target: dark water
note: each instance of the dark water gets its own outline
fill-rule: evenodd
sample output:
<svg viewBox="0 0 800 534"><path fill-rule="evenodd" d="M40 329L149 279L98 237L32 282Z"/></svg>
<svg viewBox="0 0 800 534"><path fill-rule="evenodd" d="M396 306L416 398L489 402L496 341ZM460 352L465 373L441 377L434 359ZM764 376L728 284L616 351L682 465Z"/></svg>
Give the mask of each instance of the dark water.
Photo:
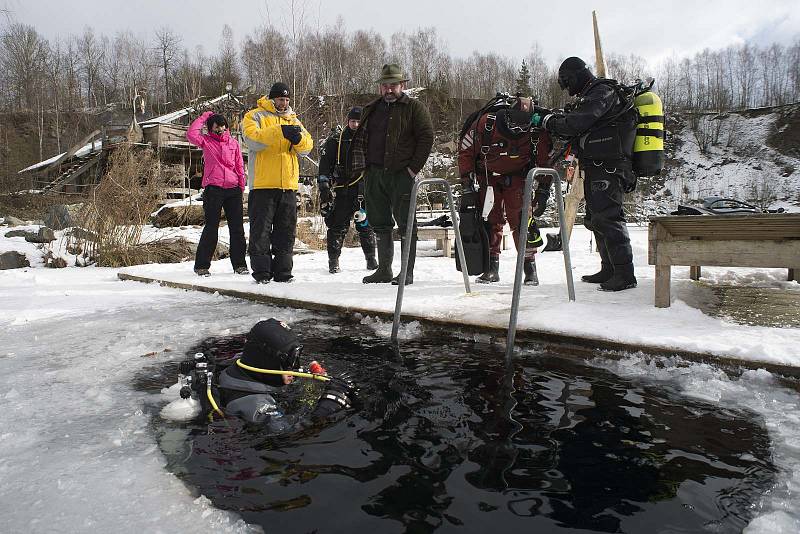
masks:
<svg viewBox="0 0 800 534"><path fill-rule="evenodd" d="M247 522L262 525L266 532L644 532L739 532L754 515L751 507L772 484L774 474L766 432L756 415L685 398L662 384L628 380L565 355L541 353L518 357L510 371L505 368L502 348L428 332L425 339L403 342L398 353L383 341L364 337L363 327L344 327L338 337L314 340L321 333L311 322L294 326L304 338L307 353L324 362L331 374L346 373L360 386L357 408L337 419L280 436L268 436L231 419L177 423L153 419L170 470L219 508L239 512ZM288 411L304 412L304 402L317 386L301 380L287 401ZM242 343L239 336L205 343L219 354L234 352ZM175 382L174 366L156 378L164 386Z"/></svg>

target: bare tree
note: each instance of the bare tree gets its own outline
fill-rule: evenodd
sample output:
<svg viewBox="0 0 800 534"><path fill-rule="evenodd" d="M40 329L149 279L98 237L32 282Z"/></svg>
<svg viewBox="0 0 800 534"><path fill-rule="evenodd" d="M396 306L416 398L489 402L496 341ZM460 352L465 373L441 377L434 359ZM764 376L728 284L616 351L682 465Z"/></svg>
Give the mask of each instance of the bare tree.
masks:
<svg viewBox="0 0 800 534"><path fill-rule="evenodd" d="M156 30L157 48L157 52L163 74L164 90L164 103L170 102L172 98L171 87L170 81L174 64L180 52L181 37L176 34L168 27L164 26Z"/></svg>

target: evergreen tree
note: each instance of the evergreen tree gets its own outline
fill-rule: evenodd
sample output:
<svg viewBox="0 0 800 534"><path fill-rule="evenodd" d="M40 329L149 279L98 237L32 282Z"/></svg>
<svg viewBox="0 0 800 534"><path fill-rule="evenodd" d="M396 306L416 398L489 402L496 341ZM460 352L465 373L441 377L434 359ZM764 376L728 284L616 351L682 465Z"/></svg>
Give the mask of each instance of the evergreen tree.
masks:
<svg viewBox="0 0 800 534"><path fill-rule="evenodd" d="M521 67L518 73L518 77L516 81L515 91L525 96L530 96L532 93L532 89L530 86L530 79L531 75L527 64L525 60L523 59Z"/></svg>

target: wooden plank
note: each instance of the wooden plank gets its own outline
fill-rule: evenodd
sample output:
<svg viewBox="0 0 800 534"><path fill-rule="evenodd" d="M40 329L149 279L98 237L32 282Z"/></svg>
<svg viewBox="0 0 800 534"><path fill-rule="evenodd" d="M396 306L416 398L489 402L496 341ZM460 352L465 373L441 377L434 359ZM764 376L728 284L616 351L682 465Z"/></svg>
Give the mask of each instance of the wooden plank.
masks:
<svg viewBox="0 0 800 534"><path fill-rule="evenodd" d="M86 136L80 141L74 145L63 155L46 167L49 168L53 168L59 165L63 161L71 157L80 149L91 141L97 136L101 134L101 130L94 130L93 132Z"/></svg>
<svg viewBox="0 0 800 534"><path fill-rule="evenodd" d="M657 251L651 259L650 265L693 265L743 267L770 267L777 268L800 267L800 240L796 241L707 241L686 240L659 242Z"/></svg>
<svg viewBox="0 0 800 534"><path fill-rule="evenodd" d="M579 160L576 164L569 192L564 197L564 217L567 234L570 238L579 205L584 196L584 174L580 168ZM557 203L561 199L556 199Z"/></svg>
<svg viewBox="0 0 800 534"><path fill-rule="evenodd" d="M655 307L666 308L670 306L670 295L671 269L670 265L656 265L655 269L654 300Z"/></svg>
<svg viewBox="0 0 800 534"><path fill-rule="evenodd" d="M697 281L701 278L701 266L697 265L692 265L694 266L690 266L690 279Z"/></svg>
<svg viewBox="0 0 800 534"><path fill-rule="evenodd" d="M684 216L652 217L650 222L662 225L674 238L689 237L721 239L750 239L754 240L763 239L800 238L800 214L762 214L715 216Z"/></svg>

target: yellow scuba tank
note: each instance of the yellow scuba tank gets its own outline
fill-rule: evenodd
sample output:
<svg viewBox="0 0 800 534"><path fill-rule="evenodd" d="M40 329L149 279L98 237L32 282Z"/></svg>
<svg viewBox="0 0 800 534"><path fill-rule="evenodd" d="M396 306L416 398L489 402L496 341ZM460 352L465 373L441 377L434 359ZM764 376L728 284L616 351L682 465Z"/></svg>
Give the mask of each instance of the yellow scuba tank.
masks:
<svg viewBox="0 0 800 534"><path fill-rule="evenodd" d="M634 99L634 106L637 110L639 115L634 144L632 165L635 176L652 176L659 175L664 165L664 119L662 103L660 99L650 88L645 86L644 91L636 95Z"/></svg>

